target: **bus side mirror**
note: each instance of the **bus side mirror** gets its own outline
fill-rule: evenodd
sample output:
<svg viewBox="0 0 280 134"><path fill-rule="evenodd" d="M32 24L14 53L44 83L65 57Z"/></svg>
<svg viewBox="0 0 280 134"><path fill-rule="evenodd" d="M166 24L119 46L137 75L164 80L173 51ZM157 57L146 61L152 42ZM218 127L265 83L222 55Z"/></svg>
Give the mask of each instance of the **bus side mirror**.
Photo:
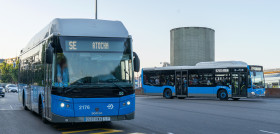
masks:
<svg viewBox="0 0 280 134"><path fill-rule="evenodd" d="M138 53L133 52L133 54L134 60L133 58L134 66L134 70L135 72L139 72L140 70L140 60L137 54Z"/></svg>
<svg viewBox="0 0 280 134"><path fill-rule="evenodd" d="M52 64L53 60L53 50L52 43L49 43L48 48L46 50L46 63L48 64Z"/></svg>

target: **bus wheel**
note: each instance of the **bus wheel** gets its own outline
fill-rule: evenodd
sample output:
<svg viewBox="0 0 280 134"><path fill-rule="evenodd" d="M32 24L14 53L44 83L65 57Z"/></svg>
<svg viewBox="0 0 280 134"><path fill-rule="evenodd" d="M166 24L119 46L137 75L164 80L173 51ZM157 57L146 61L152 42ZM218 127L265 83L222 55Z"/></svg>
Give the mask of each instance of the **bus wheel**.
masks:
<svg viewBox="0 0 280 134"><path fill-rule="evenodd" d="M226 90L220 90L218 94L218 98L221 100L228 100L228 96Z"/></svg>
<svg viewBox="0 0 280 134"><path fill-rule="evenodd" d="M231 98L235 101L241 100L240 99L240 98Z"/></svg>
<svg viewBox="0 0 280 134"><path fill-rule="evenodd" d="M44 122L42 123L47 123L47 121L43 114L43 106L41 101L39 101L39 114L41 118L41 120Z"/></svg>
<svg viewBox="0 0 280 134"><path fill-rule="evenodd" d="M24 110L28 110L27 106L26 105L24 91L22 97L22 101L24 109Z"/></svg>
<svg viewBox="0 0 280 134"><path fill-rule="evenodd" d="M164 97L167 99L172 99L172 91L169 89L165 89L164 92Z"/></svg>

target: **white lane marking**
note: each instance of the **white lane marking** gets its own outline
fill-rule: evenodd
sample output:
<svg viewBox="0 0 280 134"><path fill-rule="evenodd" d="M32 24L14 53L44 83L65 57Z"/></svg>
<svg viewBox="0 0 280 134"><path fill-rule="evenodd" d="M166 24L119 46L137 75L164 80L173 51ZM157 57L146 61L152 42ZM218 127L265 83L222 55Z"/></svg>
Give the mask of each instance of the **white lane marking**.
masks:
<svg viewBox="0 0 280 134"><path fill-rule="evenodd" d="M13 111L13 108L10 104L10 107Z"/></svg>
<svg viewBox="0 0 280 134"><path fill-rule="evenodd" d="M169 132L166 134L173 134L175 133Z"/></svg>
<svg viewBox="0 0 280 134"><path fill-rule="evenodd" d="M9 110L11 109L0 109L0 111Z"/></svg>
<svg viewBox="0 0 280 134"><path fill-rule="evenodd" d="M272 132L263 130L258 130L261 132L272 134L280 134L278 133Z"/></svg>

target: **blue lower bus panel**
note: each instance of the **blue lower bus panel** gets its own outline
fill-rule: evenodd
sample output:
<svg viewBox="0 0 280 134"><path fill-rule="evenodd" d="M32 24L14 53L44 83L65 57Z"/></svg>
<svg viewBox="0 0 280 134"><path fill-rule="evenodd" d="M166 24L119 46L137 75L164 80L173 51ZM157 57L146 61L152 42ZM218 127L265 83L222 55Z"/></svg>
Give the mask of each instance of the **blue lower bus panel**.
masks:
<svg viewBox="0 0 280 134"><path fill-rule="evenodd" d="M91 122L106 121L127 120L134 119L135 103L135 94L131 94L133 95L130 95L118 98L119 97L113 98L71 98L63 97L55 95L52 95L52 105L51 109L52 113L52 122Z"/></svg>

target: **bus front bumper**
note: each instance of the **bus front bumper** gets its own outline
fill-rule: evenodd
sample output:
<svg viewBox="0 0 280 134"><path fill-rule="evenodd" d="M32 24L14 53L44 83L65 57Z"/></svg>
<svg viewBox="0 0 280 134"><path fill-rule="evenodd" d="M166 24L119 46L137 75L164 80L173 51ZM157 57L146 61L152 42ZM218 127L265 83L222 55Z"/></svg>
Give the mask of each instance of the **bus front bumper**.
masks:
<svg viewBox="0 0 280 134"><path fill-rule="evenodd" d="M262 94L261 92L255 93L257 92L252 92L248 93L248 96L249 98L254 97L264 97L265 95L265 90Z"/></svg>
<svg viewBox="0 0 280 134"><path fill-rule="evenodd" d="M84 119L88 117L64 117L58 115L52 114L52 119L49 121L56 123L74 123L89 122L108 122L106 121L86 121L86 119ZM134 119L135 115L135 112L132 113L124 115L111 116L107 116L105 117L110 117L110 121L115 121L126 120L130 120Z"/></svg>

